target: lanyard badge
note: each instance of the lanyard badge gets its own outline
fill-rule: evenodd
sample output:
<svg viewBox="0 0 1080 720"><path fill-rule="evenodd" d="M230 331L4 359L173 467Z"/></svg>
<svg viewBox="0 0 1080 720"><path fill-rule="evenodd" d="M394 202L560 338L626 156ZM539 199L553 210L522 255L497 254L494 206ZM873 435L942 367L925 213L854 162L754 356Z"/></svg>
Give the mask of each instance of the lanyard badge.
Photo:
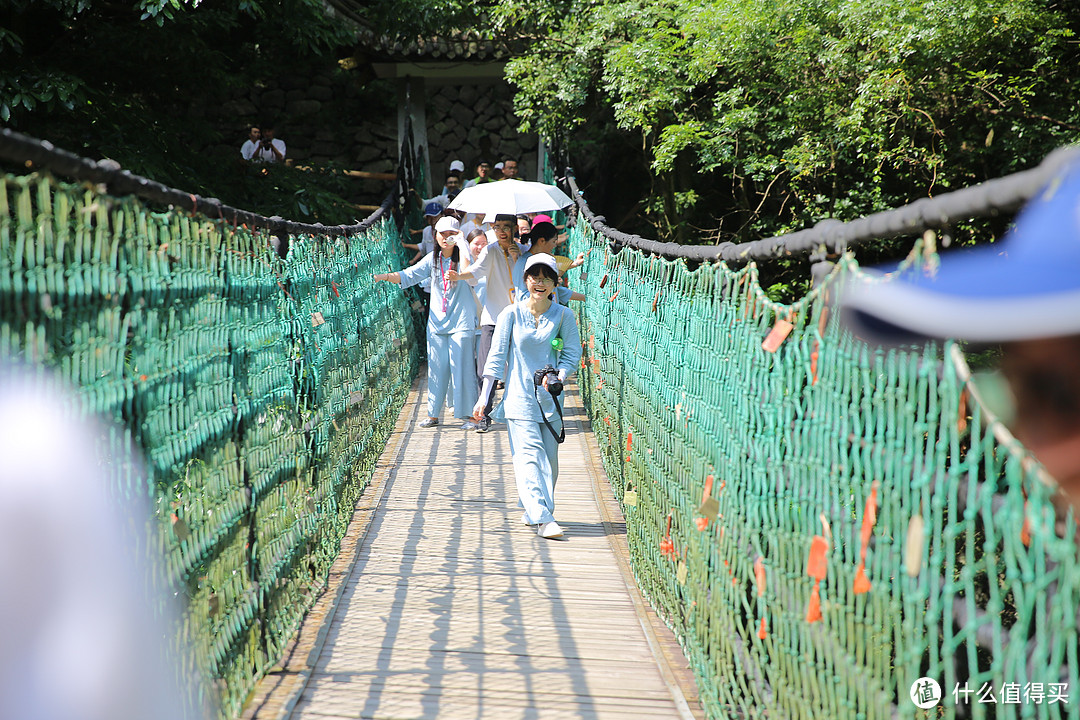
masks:
<svg viewBox="0 0 1080 720"><path fill-rule="evenodd" d="M450 282L447 277L447 271L443 270L443 259L440 254L439 261L439 268L443 286L442 303L442 310L443 314L446 314L448 310L448 294L450 286Z"/></svg>

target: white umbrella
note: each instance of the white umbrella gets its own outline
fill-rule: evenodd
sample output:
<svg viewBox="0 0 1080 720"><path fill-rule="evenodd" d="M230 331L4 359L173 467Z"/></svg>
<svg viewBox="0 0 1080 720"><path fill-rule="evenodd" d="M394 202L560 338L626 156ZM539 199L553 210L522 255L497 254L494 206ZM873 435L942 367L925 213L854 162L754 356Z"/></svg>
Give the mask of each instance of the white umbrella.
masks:
<svg viewBox="0 0 1080 720"><path fill-rule="evenodd" d="M461 191L447 208L470 213L481 213L485 215L535 213L554 211L572 204L572 199L553 185L514 179L509 179L475 185Z"/></svg>

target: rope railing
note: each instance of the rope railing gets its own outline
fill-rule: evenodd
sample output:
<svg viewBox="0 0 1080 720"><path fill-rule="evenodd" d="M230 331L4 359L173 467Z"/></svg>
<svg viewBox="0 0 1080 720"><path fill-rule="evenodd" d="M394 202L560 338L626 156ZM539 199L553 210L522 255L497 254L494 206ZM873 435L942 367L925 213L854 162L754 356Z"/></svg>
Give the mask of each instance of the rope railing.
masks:
<svg viewBox="0 0 1080 720"><path fill-rule="evenodd" d="M1080 159L1080 147L1064 147L1052 152L1035 168L931 198L923 198L905 206L873 214L848 222L831 219L823 220L812 228L745 243L726 242L715 245L686 245L670 242L665 243L622 232L605 224L606 217L594 215L577 185L572 168L566 168L565 180L578 210L588 226L610 239L616 247L628 247L667 258L682 258L693 261L722 261L733 265L778 258L817 253L838 254L856 246L892 238L907 237L929 229L945 229L971 218L1013 213L1042 188L1063 167Z"/></svg>
<svg viewBox="0 0 1080 720"><path fill-rule="evenodd" d="M297 222L277 216L269 217L230 206L215 198L208 198L173 188L122 169L114 160L95 161L55 147L52 143L25 135L6 128L0 128L0 158L10 161L29 164L32 169L42 169L70 179L104 185L109 193L115 196L133 195L148 201L191 213L200 213L208 218L223 221L234 226L245 225L253 229L265 229L274 234L307 234L331 237L338 237L362 233L389 214L399 194L396 188L388 193L377 210L359 223L330 226Z"/></svg>
<svg viewBox="0 0 1080 720"><path fill-rule="evenodd" d="M361 224L328 228L265 218L169 188L5 131L0 134L0 156L84 180L75 185L42 173L0 176L0 358L46 369L73 388L85 410L116 428L101 453L115 460L130 442L143 458L142 464L111 464L115 496L150 501L153 545L140 549L161 569L160 589L183 600L176 644L186 651L176 670L186 685L207 678L205 701L223 718L236 717L256 681L273 667L326 580L344 533L416 374L421 343L410 303L398 289L371 282L371 274L404 263L401 232L386 212L397 195ZM273 240L286 238L289 252L276 252Z"/></svg>
<svg viewBox="0 0 1080 720"><path fill-rule="evenodd" d="M873 349L854 337L829 310L850 276L862 272L849 252L808 295L788 305L771 302L759 284L755 258L868 243L873 236L920 235L925 227L1016 208L1076 151L1053 154L1038 170L875 216L737 247L675 248L615 233L593 214L569 178L580 217L569 233L572 253L587 253L575 289L587 295L578 312L585 347L579 382L615 495L623 507L634 572L642 589L684 643L709 718L1080 717L1080 569L1075 512L1060 505L1041 468L982 405L958 347L951 342L907 351ZM915 706L912 693L925 691L924 677L941 684L940 705L928 712Z"/></svg>

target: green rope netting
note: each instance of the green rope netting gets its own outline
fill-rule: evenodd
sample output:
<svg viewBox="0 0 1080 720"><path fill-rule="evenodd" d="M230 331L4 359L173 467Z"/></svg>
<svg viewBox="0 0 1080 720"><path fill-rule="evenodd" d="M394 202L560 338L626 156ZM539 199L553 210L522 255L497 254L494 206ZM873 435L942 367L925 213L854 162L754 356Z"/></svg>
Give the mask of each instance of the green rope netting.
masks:
<svg viewBox="0 0 1080 720"><path fill-rule="evenodd" d="M48 367L79 390L87 412L113 422L116 453L129 440L142 452L142 471L126 465L115 473L118 497L140 495L153 503L156 544L147 551L160 567L165 589L183 598L177 643L190 659L177 670L186 683L199 675L213 679L206 699L224 717L236 717L256 681L275 664L326 579L357 500L369 479L418 368L420 347L412 311L400 290L371 282L371 272L402 265L401 237L388 219L352 238L291 237L287 262L270 249L269 236L179 211L155 212L131 198L113 198L90 189L32 175L2 178L0 208L0 356Z"/></svg>
<svg viewBox="0 0 1080 720"><path fill-rule="evenodd" d="M579 310L584 350L580 383L613 489L623 505L633 566L640 586L682 640L710 718L1079 717L1078 627L1080 588L1075 519L1068 510L1056 510L1040 470L972 401L965 365L951 343L918 352L880 351L854 338L828 313L828 297L857 266L846 258L827 281L793 306L776 305L761 292L754 265L735 271L722 264L686 265L624 249L612 255L607 240L579 222L571 233L572 254L588 252L578 288L588 297ZM939 682L941 704L922 710L910 699L911 686L924 676ZM789 333L771 353L762 342L785 322L791 322Z"/></svg>

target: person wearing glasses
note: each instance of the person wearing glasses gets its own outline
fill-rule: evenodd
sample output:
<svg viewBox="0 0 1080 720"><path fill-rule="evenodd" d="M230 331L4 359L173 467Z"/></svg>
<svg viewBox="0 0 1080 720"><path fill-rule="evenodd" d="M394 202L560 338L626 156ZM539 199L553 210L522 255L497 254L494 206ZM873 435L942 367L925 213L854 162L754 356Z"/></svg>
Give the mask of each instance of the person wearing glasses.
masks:
<svg viewBox="0 0 1080 720"><path fill-rule="evenodd" d="M516 241L517 217L511 214L497 214L492 224L493 235L496 242L489 242L474 262L459 273L452 271L449 278L454 281L486 278L486 289L481 318L481 334L477 353L476 382L478 388L482 381L483 371L494 333L497 319L502 310L515 301L515 290L512 276L514 267L525 248ZM492 419L485 415L478 422L477 432L488 432Z"/></svg>
<svg viewBox="0 0 1080 720"><path fill-rule="evenodd" d="M563 529L554 519L554 492L558 474L558 446L564 438L561 397L562 384L572 375L581 359L581 346L578 326L573 312L553 300L559 273L556 261L550 254L536 254L527 261L524 273L528 295L507 307L499 314L491 347L484 367L483 390L473 410L473 419L478 422L489 413L496 419L507 423L519 500L524 508L521 523L536 527L537 534L546 539L563 536ZM506 382L502 402L493 409L495 387L499 380Z"/></svg>
<svg viewBox="0 0 1080 720"><path fill-rule="evenodd" d="M519 259L511 275L515 286L515 297L528 297L528 291L525 284L524 271L525 265L534 255L541 254L554 255L558 237L558 230L551 222L537 222L521 239L530 243L529 248ZM567 305L570 300L585 300L585 295L573 291L565 285L557 284L554 300L563 305ZM580 254L578 259L571 261L567 260L567 266L560 265L560 271L580 266L584 261L584 254ZM557 256L555 262L560 263Z"/></svg>

